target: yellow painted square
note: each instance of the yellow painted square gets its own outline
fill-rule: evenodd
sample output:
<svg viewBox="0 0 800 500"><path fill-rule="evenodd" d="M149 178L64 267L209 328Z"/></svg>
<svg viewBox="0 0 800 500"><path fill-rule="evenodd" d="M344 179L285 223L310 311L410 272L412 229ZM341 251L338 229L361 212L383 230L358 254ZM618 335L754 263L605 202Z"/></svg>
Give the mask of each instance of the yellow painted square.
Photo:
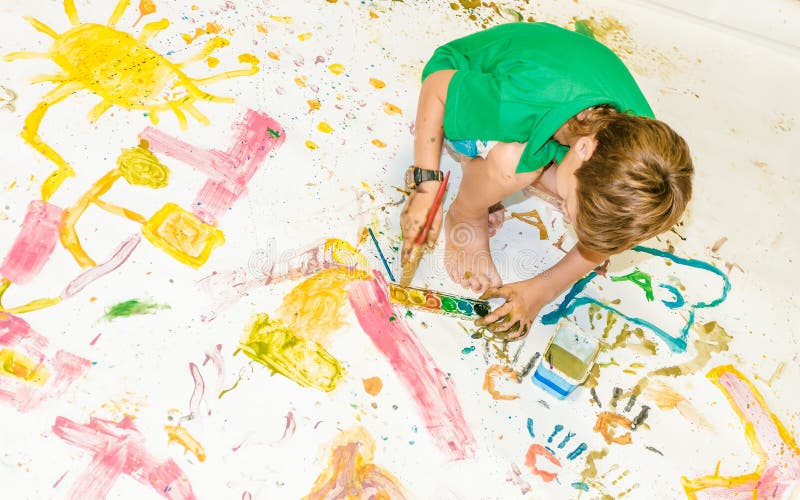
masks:
<svg viewBox="0 0 800 500"><path fill-rule="evenodd" d="M142 230L145 237L154 245L162 249L178 261L196 268L202 266L208 259L212 250L225 242L224 235L222 231L199 220L195 215L172 203L167 203L143 225Z"/></svg>

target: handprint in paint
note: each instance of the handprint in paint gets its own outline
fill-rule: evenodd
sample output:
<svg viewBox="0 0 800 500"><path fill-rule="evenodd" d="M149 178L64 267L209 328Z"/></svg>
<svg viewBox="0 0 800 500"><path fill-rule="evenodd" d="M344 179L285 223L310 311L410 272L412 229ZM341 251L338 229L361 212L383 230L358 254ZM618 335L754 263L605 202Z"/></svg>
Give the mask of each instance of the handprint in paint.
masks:
<svg viewBox="0 0 800 500"><path fill-rule="evenodd" d="M531 444L525 456L525 464L532 473L540 478L545 482L551 482L557 478L562 467L562 460L558 457L565 455L566 460L571 461L575 460L587 450L586 442L581 442L569 451L572 446L568 445L576 434L568 430L562 433L565 429L563 425L557 423L544 442ZM528 418L526 423L527 429L531 437L536 438L533 418ZM571 485L577 489L583 489L584 483L574 483Z"/></svg>
<svg viewBox="0 0 800 500"><path fill-rule="evenodd" d="M638 413L634 417L632 412L640 390L636 387L632 390L623 408L619 401L623 394L622 388L614 387L612 396L607 410L602 411L598 414L593 430L601 434L607 444L631 445L632 439L631 432L636 431L644 422L648 416L650 407L642 404ZM594 389L592 389L593 400L602 408L600 401Z"/></svg>

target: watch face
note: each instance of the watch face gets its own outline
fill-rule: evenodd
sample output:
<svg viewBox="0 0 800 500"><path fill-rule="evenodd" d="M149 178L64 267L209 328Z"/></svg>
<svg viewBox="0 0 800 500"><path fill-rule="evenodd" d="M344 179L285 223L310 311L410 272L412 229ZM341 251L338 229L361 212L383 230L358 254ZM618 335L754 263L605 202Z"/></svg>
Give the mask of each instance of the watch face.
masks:
<svg viewBox="0 0 800 500"><path fill-rule="evenodd" d="M413 170L413 166L406 170L405 178L405 182L406 186L410 189L416 188L416 184L414 180Z"/></svg>

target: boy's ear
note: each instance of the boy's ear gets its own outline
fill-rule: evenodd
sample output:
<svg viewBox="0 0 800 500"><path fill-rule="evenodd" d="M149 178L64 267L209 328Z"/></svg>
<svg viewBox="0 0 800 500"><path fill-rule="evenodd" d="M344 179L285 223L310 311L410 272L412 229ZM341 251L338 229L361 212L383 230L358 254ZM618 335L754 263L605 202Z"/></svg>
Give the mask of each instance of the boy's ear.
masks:
<svg viewBox="0 0 800 500"><path fill-rule="evenodd" d="M584 162L589 160L594 152L597 145L597 140L592 136L583 136L577 140L573 148L582 162Z"/></svg>

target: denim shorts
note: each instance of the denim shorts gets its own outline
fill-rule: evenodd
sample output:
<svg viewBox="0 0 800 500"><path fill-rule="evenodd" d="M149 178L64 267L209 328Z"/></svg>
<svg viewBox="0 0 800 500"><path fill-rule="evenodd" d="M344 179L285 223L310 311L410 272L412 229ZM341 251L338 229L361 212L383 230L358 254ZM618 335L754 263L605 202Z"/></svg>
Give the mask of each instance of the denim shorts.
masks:
<svg viewBox="0 0 800 500"><path fill-rule="evenodd" d="M456 152L467 157L475 158L479 156L486 159L490 151L499 141L484 141L468 139L469 140L452 140L445 138L445 142Z"/></svg>

